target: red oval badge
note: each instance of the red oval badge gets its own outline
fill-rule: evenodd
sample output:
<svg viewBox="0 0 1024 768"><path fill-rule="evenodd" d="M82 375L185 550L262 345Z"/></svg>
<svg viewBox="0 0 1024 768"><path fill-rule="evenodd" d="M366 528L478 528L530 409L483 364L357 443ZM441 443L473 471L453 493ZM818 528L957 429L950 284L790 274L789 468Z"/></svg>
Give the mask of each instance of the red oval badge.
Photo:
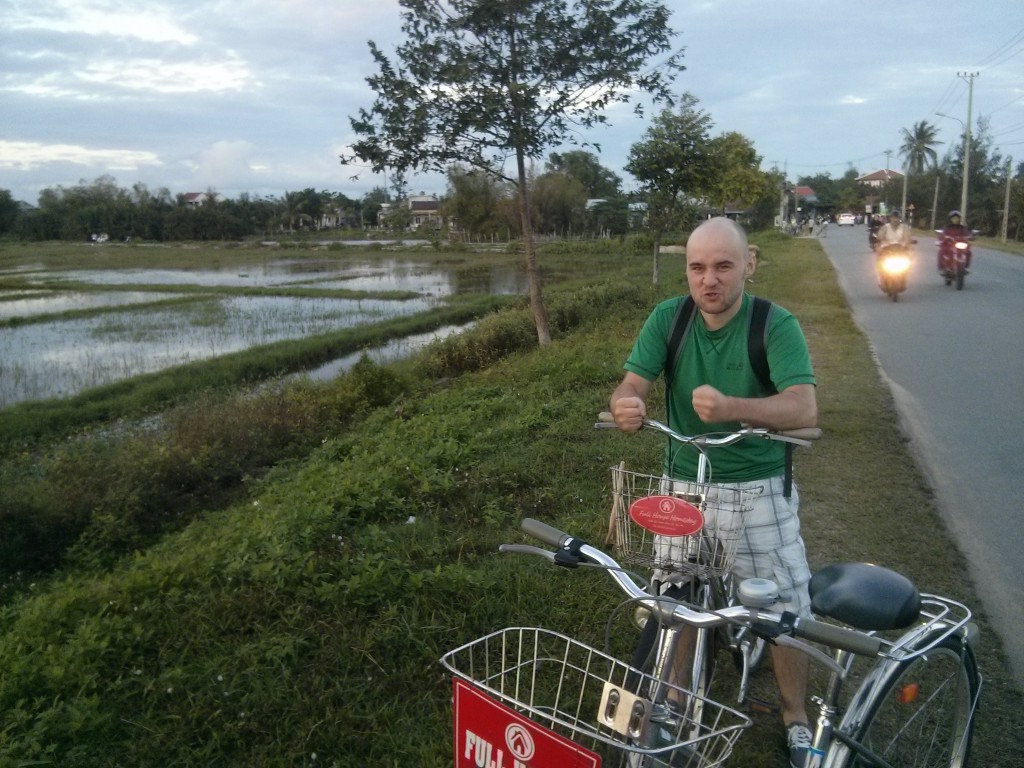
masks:
<svg viewBox="0 0 1024 768"><path fill-rule="evenodd" d="M668 536L683 536L692 535L700 531L704 524L704 518L699 508L676 497L660 495L640 498L631 504L629 510L630 517L640 526L653 533Z"/></svg>

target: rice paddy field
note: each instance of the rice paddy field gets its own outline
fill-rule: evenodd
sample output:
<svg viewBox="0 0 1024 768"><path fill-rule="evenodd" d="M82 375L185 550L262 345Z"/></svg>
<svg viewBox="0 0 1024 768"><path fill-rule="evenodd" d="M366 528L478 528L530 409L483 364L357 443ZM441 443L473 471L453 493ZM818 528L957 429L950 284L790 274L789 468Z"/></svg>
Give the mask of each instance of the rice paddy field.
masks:
<svg viewBox="0 0 1024 768"><path fill-rule="evenodd" d="M0 253L0 408L27 401L63 398L140 375L289 340L303 339L424 313L447 304L455 296L471 294L513 295L526 290L517 266L501 260L484 266L416 260L417 246L393 246L391 251L357 246L331 250L325 247L283 251L276 246L147 248L108 244L101 246L6 246Z"/></svg>

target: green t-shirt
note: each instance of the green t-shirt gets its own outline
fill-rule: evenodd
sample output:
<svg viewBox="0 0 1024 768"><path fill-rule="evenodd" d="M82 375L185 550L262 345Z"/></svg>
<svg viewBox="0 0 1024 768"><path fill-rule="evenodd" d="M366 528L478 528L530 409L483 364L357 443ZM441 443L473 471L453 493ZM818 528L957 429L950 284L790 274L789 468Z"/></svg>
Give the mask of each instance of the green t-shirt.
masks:
<svg viewBox="0 0 1024 768"><path fill-rule="evenodd" d="M759 384L750 364L747 339L752 299L745 292L741 309L722 330L708 331L699 310L695 316L674 375L669 412L669 425L681 434L690 435L735 431L739 423L707 424L699 419L692 407L691 393L697 387L707 383L727 395L748 398L768 395ZM770 316L767 338L767 356L772 381L778 392L797 384L816 384L805 338L796 317L776 304ZM785 465L785 445L777 441L749 439L728 447L712 449L709 454L713 482L739 482L763 479L783 474ZM673 320L684 295L658 304L647 319L624 366L626 370L653 382L662 374L668 360L668 341ZM664 471L679 479L696 479L697 455L696 449L672 443L667 447Z"/></svg>

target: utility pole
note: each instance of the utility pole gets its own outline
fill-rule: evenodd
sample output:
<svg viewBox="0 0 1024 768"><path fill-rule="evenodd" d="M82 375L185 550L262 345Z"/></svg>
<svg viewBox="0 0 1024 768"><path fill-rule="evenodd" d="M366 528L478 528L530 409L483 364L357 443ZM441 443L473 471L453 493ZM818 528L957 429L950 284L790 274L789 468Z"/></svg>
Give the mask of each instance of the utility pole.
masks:
<svg viewBox="0 0 1024 768"><path fill-rule="evenodd" d="M971 129L973 94L973 81L980 73L957 72L957 76L967 81L969 88L967 119L965 129L962 190L960 210L963 222L966 227L967 221L968 183L970 162L971 140Z"/></svg>
<svg viewBox="0 0 1024 768"><path fill-rule="evenodd" d="M885 150L886 160L886 167L884 191L884 213L889 214L888 203L888 195L890 179L890 170L889 166L890 162L890 157L893 150Z"/></svg>
<svg viewBox="0 0 1024 768"><path fill-rule="evenodd" d="M1001 242L1005 244L1007 240L1008 224L1008 216L1010 201L1012 181L1012 157L1009 157L1007 163L1007 176L1001 233Z"/></svg>

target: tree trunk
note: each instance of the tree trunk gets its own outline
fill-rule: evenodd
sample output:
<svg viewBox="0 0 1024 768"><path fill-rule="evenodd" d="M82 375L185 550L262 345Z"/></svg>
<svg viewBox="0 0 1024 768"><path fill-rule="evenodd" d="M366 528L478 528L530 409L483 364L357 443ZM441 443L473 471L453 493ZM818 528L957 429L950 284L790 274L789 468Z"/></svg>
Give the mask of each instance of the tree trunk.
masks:
<svg viewBox="0 0 1024 768"><path fill-rule="evenodd" d="M653 269L652 282L655 287L659 286L660 282L660 252L662 232L660 230L656 230L654 235L653 256Z"/></svg>
<svg viewBox="0 0 1024 768"><path fill-rule="evenodd" d="M525 157L522 151L517 149L518 193L524 247L526 251L528 284L531 308L537 332L539 345L544 346L551 344L551 330L542 293L541 275L537 260L531 216L530 198L525 163Z"/></svg>

